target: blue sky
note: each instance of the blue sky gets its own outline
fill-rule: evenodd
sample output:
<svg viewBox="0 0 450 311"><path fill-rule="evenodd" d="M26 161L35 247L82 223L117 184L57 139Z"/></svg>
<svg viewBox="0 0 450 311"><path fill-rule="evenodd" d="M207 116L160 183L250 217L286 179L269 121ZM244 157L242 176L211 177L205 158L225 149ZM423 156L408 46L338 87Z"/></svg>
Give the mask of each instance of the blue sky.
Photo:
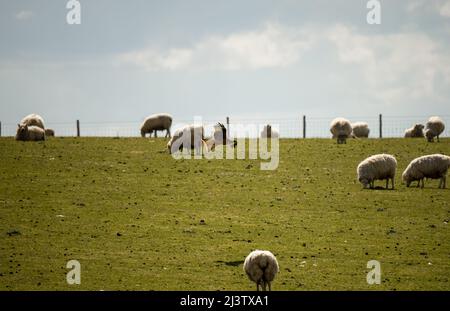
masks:
<svg viewBox="0 0 450 311"><path fill-rule="evenodd" d="M0 0L0 121L14 123L28 113L37 112L50 122L71 122L76 119L94 122L137 121L154 112L169 112L179 119L188 120L199 115L209 119L227 116L254 117L299 117L304 114L317 117L390 115L409 116L450 115L450 0L381 1L381 25L369 25L366 21L366 0L324 1L186 1L155 1L81 0L81 25L67 25L66 20L66 1Z"/></svg>

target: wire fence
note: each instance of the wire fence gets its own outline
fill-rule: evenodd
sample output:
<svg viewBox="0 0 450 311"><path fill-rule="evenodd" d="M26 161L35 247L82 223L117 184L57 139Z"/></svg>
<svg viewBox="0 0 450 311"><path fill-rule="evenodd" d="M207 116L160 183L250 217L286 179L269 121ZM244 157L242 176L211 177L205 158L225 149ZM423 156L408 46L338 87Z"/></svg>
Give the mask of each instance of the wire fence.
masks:
<svg viewBox="0 0 450 311"><path fill-rule="evenodd" d="M229 130L231 137L245 137L254 138L259 136L264 125L269 124L278 132L281 138L327 138L331 137L330 129L330 124L334 117L311 117L298 115L298 117L282 118L255 118L225 117L221 119L208 119L174 120L171 130L172 133L176 130L188 124L199 123L204 125L206 136L211 135L213 131L213 126L218 122L223 123ZM69 136L96 137L140 137L140 127L143 121L125 122L85 122L77 120L73 122L46 122L46 127L55 130L55 136L71 137ZM370 131L369 137L373 138L386 137L403 137L406 129L412 127L415 123L425 124L430 116L386 116L376 115L372 116L353 117L347 118L352 122L360 121L368 123ZM0 136L15 136L17 128L17 123L4 123L0 122ZM441 135L443 137L450 137L450 115L440 116L448 126ZM165 132L158 132L158 137L164 137Z"/></svg>

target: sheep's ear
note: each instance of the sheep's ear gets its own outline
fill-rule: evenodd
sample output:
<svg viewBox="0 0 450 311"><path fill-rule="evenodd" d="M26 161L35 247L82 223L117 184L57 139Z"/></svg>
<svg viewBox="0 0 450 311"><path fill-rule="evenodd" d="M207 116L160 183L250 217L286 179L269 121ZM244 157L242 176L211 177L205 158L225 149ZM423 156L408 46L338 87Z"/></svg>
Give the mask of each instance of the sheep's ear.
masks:
<svg viewBox="0 0 450 311"><path fill-rule="evenodd" d="M20 128L20 124L17 124L18 128Z"/></svg>

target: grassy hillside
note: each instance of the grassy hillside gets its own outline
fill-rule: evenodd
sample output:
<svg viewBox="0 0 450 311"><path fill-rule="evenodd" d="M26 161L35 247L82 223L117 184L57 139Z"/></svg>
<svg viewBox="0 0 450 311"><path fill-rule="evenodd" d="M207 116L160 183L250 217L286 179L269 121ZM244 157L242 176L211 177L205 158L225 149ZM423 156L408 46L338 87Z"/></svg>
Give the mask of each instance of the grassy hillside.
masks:
<svg viewBox="0 0 450 311"><path fill-rule="evenodd" d="M415 156L437 152L450 154L450 139L441 139L441 143L429 144L423 139L350 140L346 146L327 139L285 140L280 141L280 164L276 171L260 171L258 160L175 160L165 151L165 139L55 138L42 143L17 142L10 138L0 138L0 290L9 290L253 290L254 286L242 272L242 262L252 249L269 249L276 255L280 264L280 273L273 284L273 290L381 290L450 290L450 189L437 189L438 180L426 181L425 189L407 188L401 184L400 174ZM395 190L363 190L356 178L356 165L367 156L383 152L394 154L399 164ZM382 284L370 286L366 284L367 260L380 260L382 271ZM71 258L81 262L81 286L66 284L66 264Z"/></svg>

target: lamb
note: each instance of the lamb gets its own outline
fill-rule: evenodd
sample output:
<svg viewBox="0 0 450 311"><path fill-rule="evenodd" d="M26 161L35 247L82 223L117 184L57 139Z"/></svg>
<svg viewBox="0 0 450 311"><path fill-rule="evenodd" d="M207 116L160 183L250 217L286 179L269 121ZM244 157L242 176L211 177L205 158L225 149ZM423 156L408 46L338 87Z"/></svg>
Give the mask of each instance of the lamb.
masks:
<svg viewBox="0 0 450 311"><path fill-rule="evenodd" d="M436 116L432 117L431 116L426 124L425 131L425 135L428 141L429 142L433 142L435 137L437 136L437 140L439 143L439 135L444 131L445 127L445 125L443 121L440 117Z"/></svg>
<svg viewBox="0 0 450 311"><path fill-rule="evenodd" d="M369 187L372 189L374 188L374 181L386 179L386 189L388 189L389 183L390 178L392 182L392 189L394 189L394 180L397 166L397 162L394 156L387 154L378 154L369 157L364 160L358 165L357 170L357 177L365 189Z"/></svg>
<svg viewBox="0 0 450 311"><path fill-rule="evenodd" d="M53 129L51 129L47 128L46 130L45 128L45 135L48 137L54 137L55 135L55 133Z"/></svg>
<svg viewBox="0 0 450 311"><path fill-rule="evenodd" d="M189 146L193 149L195 149L196 155L200 153L202 147L205 146L204 135L204 129L202 125L188 125L184 127L175 131L174 135L171 138L167 144L167 148L171 154L178 150L182 151L184 147Z"/></svg>
<svg viewBox="0 0 450 311"><path fill-rule="evenodd" d="M351 123L352 128L352 132L351 136L355 138L368 138L370 130L367 123L363 122L356 122L352 124Z"/></svg>
<svg viewBox="0 0 450 311"><path fill-rule="evenodd" d="M264 126L262 131L261 132L261 138L279 138L279 134L277 130L273 129L271 125L269 124L268 124Z"/></svg>
<svg viewBox="0 0 450 311"><path fill-rule="evenodd" d="M261 290L266 291L267 284L270 292L271 290L271 283L274 279L276 275L279 271L279 266L276 258L270 251L256 250L250 253L245 259L243 268L245 272L250 280L256 283L256 290L259 291L259 285L263 289Z"/></svg>
<svg viewBox="0 0 450 311"><path fill-rule="evenodd" d="M412 181L418 181L417 187L419 187L421 182L422 182L421 188L424 188L424 178L440 179L439 188L446 188L446 177L448 170L450 166L450 157L445 155L439 154L432 154L419 157L410 162L408 166L405 170L402 175L402 179L406 184L407 188L410 186Z"/></svg>
<svg viewBox="0 0 450 311"><path fill-rule="evenodd" d="M33 114L28 115L23 118L20 123L21 125L36 126L44 130L45 129L44 122L43 118L42 117L38 115L33 113Z"/></svg>
<svg viewBox="0 0 450 311"><path fill-rule="evenodd" d="M352 131L352 127L350 123L347 119L341 118L336 118L331 122L330 127L330 131L332 134L332 139L337 138L337 143L339 144L346 143L346 139L351 135Z"/></svg>
<svg viewBox="0 0 450 311"><path fill-rule="evenodd" d="M424 127L424 125L420 124L415 124L414 126L410 128L405 130L405 134L404 137L407 138L419 138L424 137L423 131Z"/></svg>
<svg viewBox="0 0 450 311"><path fill-rule="evenodd" d="M221 123L219 122L214 126L214 130L213 137L207 140L206 143L208 150L214 150L216 146L221 145L231 145L235 148L237 144L237 140L232 141L228 138L227 131L226 127Z"/></svg>
<svg viewBox="0 0 450 311"><path fill-rule="evenodd" d="M17 132L15 138L18 141L38 141L45 140L45 131L41 128L37 126L30 126L26 124L18 124L18 127Z"/></svg>
<svg viewBox="0 0 450 311"><path fill-rule="evenodd" d="M150 116L145 119L141 126L141 136L144 137L147 133L151 135L153 131L155 132L154 137L157 137L157 131L161 131L166 130L166 134L165 137L171 137L170 129L172 124L172 116L168 114L164 113L160 113L162 114L155 114Z"/></svg>

